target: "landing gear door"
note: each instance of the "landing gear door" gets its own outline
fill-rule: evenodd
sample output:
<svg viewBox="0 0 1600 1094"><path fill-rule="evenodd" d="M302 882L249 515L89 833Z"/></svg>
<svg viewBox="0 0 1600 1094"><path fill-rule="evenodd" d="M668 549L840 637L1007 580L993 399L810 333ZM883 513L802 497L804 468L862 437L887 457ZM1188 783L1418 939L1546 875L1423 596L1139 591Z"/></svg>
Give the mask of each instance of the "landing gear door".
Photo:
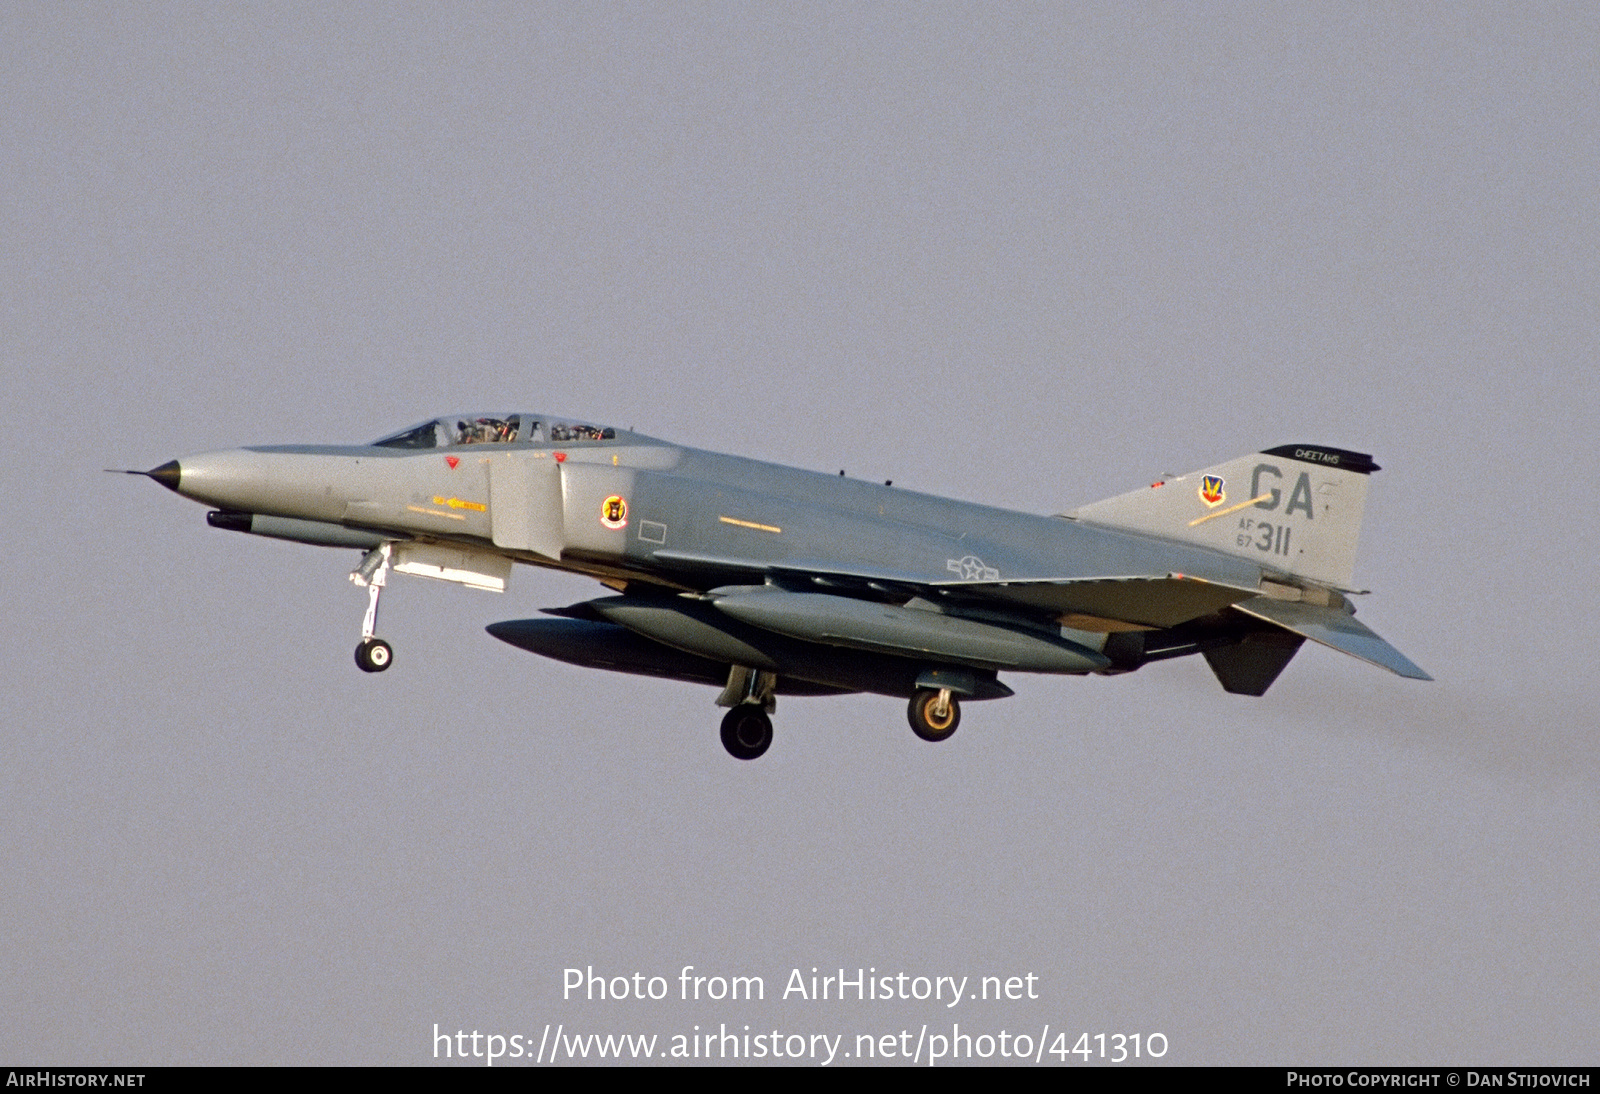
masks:
<svg viewBox="0 0 1600 1094"><path fill-rule="evenodd" d="M498 547L509 550L528 551L553 560L559 560L564 543L562 490L559 466L547 453L518 453L499 454L489 460L489 484L492 542Z"/></svg>

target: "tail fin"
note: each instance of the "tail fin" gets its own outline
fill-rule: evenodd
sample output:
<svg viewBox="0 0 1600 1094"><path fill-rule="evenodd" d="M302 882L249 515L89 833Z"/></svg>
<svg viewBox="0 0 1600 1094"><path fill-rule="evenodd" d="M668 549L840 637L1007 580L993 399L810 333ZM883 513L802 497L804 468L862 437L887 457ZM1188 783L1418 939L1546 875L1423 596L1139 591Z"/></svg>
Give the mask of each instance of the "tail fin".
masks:
<svg viewBox="0 0 1600 1094"><path fill-rule="evenodd" d="M1256 562L1264 568L1349 591L1369 475L1379 469L1369 455L1324 446L1286 445L1237 459L1083 507L1065 515L1088 524L1141 533L1205 547Z"/></svg>

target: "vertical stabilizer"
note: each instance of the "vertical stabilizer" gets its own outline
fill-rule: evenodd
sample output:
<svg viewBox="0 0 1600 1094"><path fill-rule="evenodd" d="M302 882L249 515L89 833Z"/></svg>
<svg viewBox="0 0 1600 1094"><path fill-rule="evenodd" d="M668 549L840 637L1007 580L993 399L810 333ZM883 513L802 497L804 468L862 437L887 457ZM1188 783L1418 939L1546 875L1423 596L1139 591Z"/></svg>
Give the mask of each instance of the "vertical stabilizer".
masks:
<svg viewBox="0 0 1600 1094"><path fill-rule="evenodd" d="M1263 567L1342 589L1352 588L1354 560L1369 476L1379 468L1368 455L1325 446L1286 445L1158 483L1147 488L1087 505L1065 515L1088 524L1146 534L1202 546L1256 562Z"/></svg>

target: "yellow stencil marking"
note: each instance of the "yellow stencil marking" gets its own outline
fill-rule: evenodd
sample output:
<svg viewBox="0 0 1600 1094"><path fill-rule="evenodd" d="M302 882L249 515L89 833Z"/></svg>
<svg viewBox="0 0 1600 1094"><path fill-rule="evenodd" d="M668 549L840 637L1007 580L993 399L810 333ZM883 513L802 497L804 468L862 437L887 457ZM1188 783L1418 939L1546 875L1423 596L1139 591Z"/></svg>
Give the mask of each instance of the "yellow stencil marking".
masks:
<svg viewBox="0 0 1600 1094"><path fill-rule="evenodd" d="M443 505L453 509L466 509L479 512L485 512L487 508L486 504L467 501L453 497L447 499L436 495L432 500L437 505Z"/></svg>
<svg viewBox="0 0 1600 1094"><path fill-rule="evenodd" d="M733 518L726 516L719 516L719 521L730 525L777 534L781 534L782 529L780 527L748 521Z"/></svg>
<svg viewBox="0 0 1600 1094"><path fill-rule="evenodd" d="M1207 521L1233 513L1271 498L1270 492L1252 499L1242 502L1230 507L1207 514L1189 522L1191 527Z"/></svg>
<svg viewBox="0 0 1600 1094"><path fill-rule="evenodd" d="M465 515L445 512L414 505L409 505L405 507L409 511L427 515L439 516L462 521L466 520Z"/></svg>

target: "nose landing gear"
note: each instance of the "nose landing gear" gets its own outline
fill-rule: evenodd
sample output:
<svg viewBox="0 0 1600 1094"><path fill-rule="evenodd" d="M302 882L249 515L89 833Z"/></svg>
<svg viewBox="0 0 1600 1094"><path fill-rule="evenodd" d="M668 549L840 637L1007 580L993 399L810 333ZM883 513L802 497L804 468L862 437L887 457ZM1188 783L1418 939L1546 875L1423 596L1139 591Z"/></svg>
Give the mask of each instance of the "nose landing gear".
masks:
<svg viewBox="0 0 1600 1094"><path fill-rule="evenodd" d="M355 650L355 662L362 671L370 673L381 672L387 669L392 662L393 655L392 648L385 640L374 638L364 638Z"/></svg>
<svg viewBox="0 0 1600 1094"><path fill-rule="evenodd" d="M369 602L363 621L362 638L355 651L355 662L363 672L374 673L385 671L393 662L393 649L386 641L375 636L379 600L390 566L393 543L386 542L368 552L357 569L350 574L351 582L368 588Z"/></svg>

